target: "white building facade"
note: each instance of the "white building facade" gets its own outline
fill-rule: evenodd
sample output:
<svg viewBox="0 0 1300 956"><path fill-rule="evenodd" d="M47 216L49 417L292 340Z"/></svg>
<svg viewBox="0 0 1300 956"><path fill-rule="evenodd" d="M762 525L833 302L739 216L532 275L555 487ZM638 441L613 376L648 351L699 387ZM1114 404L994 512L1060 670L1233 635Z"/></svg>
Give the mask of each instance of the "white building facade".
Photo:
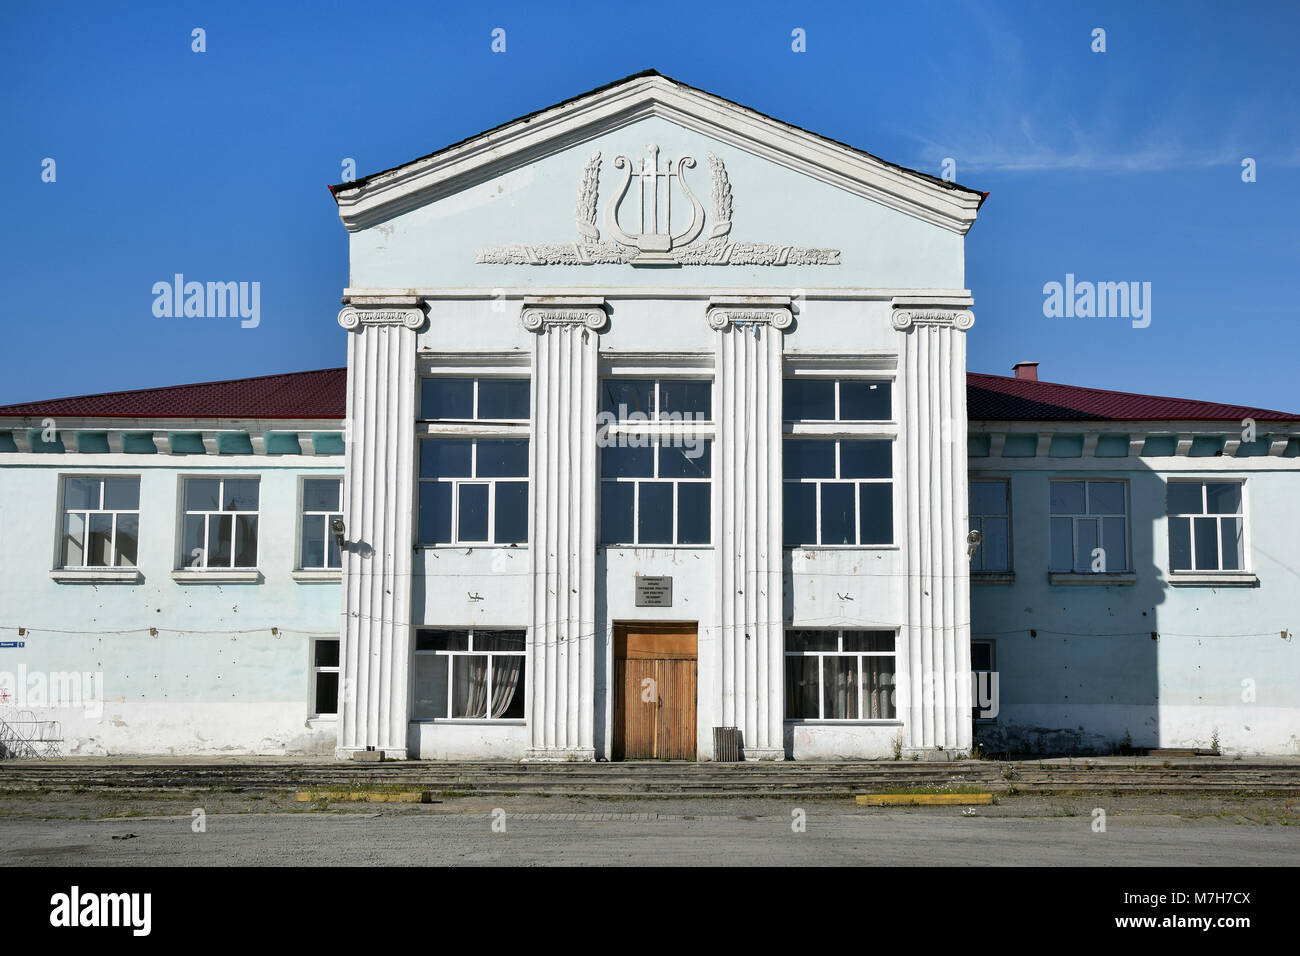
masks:
<svg viewBox="0 0 1300 956"><path fill-rule="evenodd" d="M991 750L1069 753L1170 745L1255 753L1299 752L1300 682L1289 617L1300 538L1294 512L1300 424L1283 414L1050 385L1018 368L1016 378L967 375L965 344L974 322L962 247L984 196L835 143L651 72L613 84L394 169L332 188L350 243L350 275L338 321L346 335L348 368L0 407L0 728L58 720L44 731L68 753L254 753L548 761L643 759L852 759L969 754L977 736ZM1243 418L1259 419L1259 437L1239 435Z"/></svg>

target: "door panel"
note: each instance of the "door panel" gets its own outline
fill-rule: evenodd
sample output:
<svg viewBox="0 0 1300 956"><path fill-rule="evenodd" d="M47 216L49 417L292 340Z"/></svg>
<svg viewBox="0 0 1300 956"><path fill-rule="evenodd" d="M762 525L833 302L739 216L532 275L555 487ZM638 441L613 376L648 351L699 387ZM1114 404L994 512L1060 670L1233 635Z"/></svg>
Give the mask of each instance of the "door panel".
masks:
<svg viewBox="0 0 1300 956"><path fill-rule="evenodd" d="M696 625L615 625L613 759L694 759L696 755L697 649Z"/></svg>

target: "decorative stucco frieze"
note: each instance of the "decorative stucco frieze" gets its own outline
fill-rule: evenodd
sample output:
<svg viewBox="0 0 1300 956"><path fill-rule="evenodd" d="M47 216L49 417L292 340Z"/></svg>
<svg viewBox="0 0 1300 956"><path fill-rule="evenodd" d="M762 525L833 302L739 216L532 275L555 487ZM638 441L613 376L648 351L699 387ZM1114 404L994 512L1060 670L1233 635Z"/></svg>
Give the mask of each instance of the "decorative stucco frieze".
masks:
<svg viewBox="0 0 1300 956"><path fill-rule="evenodd" d="M424 310L418 307L408 308L371 308L348 306L339 311L338 320L341 327L351 332L362 326L402 326L411 330L419 329L425 321Z"/></svg>
<svg viewBox="0 0 1300 956"><path fill-rule="evenodd" d="M901 331L906 331L916 326L934 326L951 328L961 331L967 331L974 326L974 314L968 310L944 309L895 309L892 314L891 321L894 328Z"/></svg>
<svg viewBox="0 0 1300 956"><path fill-rule="evenodd" d="M626 264L705 265L835 265L840 263L840 250L757 242L730 242L727 238L732 228L733 197L729 176L722 160L712 153L707 154L712 177L710 227L705 234L706 216L702 205L690 189L684 173L698 164L690 155L660 166L657 145L647 146L649 156L636 167L627 156L615 156L613 166L624 171L620 185L605 209L605 228L610 238L602 241L596 222L601 154L595 152L587 161L580 180L574 219L580 238L577 242L532 244L516 243L476 251L476 262L484 264L569 265ZM639 182L638 232L624 231L617 216L635 177ZM671 220L673 202L667 197L660 222L660 180L666 197L673 191L674 180L691 213L687 225L675 232Z"/></svg>

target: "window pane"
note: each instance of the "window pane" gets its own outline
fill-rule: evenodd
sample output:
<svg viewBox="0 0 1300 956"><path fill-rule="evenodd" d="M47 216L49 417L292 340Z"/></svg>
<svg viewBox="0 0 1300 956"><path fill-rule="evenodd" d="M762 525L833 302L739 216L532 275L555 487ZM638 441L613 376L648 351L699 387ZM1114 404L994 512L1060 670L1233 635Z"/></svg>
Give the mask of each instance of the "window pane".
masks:
<svg viewBox="0 0 1300 956"><path fill-rule="evenodd" d="M785 648L787 652L837 651L839 647L839 636L837 631L820 629L790 629L785 632Z"/></svg>
<svg viewBox="0 0 1300 956"><path fill-rule="evenodd" d="M706 421L711 419L711 399L712 385L711 381L663 380L660 384L660 402L659 417L681 416L680 420L697 421Z"/></svg>
<svg viewBox="0 0 1300 956"><path fill-rule="evenodd" d="M105 480L104 501L104 510L120 510L133 511L139 509L139 478L111 478Z"/></svg>
<svg viewBox="0 0 1300 956"><path fill-rule="evenodd" d="M1194 518L1195 568L1199 570L1219 570L1218 519L1214 518Z"/></svg>
<svg viewBox="0 0 1300 956"><path fill-rule="evenodd" d="M1106 553L1106 562L1107 572L1128 571L1127 555L1126 524L1125 518L1102 518L1102 540Z"/></svg>
<svg viewBox="0 0 1300 956"><path fill-rule="evenodd" d="M469 631L462 629L422 629L417 632L417 651L464 651L469 650Z"/></svg>
<svg viewBox="0 0 1300 956"><path fill-rule="evenodd" d="M784 459L783 470L785 478L835 478L835 442L829 441L798 439L786 439L783 444L783 453Z"/></svg>
<svg viewBox="0 0 1300 956"><path fill-rule="evenodd" d="M325 526L326 518L322 515L306 515L302 517L301 528L301 568L319 568L324 566L325 556Z"/></svg>
<svg viewBox="0 0 1300 956"><path fill-rule="evenodd" d="M825 545L856 544L855 486L851 484L833 483L823 483L821 487L821 543Z"/></svg>
<svg viewBox="0 0 1300 956"><path fill-rule="evenodd" d="M1066 518L1051 518L1051 570L1067 572L1073 569L1073 552L1072 519Z"/></svg>
<svg viewBox="0 0 1300 956"><path fill-rule="evenodd" d="M600 515L601 542L609 544L631 544L634 540L634 504L635 484L631 482L602 481L601 486Z"/></svg>
<svg viewBox="0 0 1300 956"><path fill-rule="evenodd" d="M863 441L840 441L840 477L849 478L892 478L892 442L885 440L867 440Z"/></svg>
<svg viewBox="0 0 1300 956"><path fill-rule="evenodd" d="M62 563L64 567L80 567L84 565L85 515L74 512L65 515L63 534Z"/></svg>
<svg viewBox="0 0 1300 956"><path fill-rule="evenodd" d="M498 719L524 719L526 658L522 656L497 657L493 659L492 694L492 706L491 717Z"/></svg>
<svg viewBox="0 0 1300 956"><path fill-rule="evenodd" d="M813 545L817 543L816 528L816 485L811 483L785 482L783 489L783 543L785 547L797 547L803 545Z"/></svg>
<svg viewBox="0 0 1300 956"><path fill-rule="evenodd" d="M786 718L791 719L818 719L819 682L818 678L819 658L812 657L786 656L785 661L786 683Z"/></svg>
<svg viewBox="0 0 1300 956"><path fill-rule="evenodd" d="M209 567L230 567L232 552L233 515L225 514L208 515L208 551L206 562Z"/></svg>
<svg viewBox="0 0 1300 956"><path fill-rule="evenodd" d="M200 515L186 515L183 521L181 567L203 567L205 564L203 552L205 519Z"/></svg>
<svg viewBox="0 0 1300 956"><path fill-rule="evenodd" d="M475 484L461 483L458 488L458 515L456 541L461 542L483 542L488 540L488 516L489 486L485 484Z"/></svg>
<svg viewBox="0 0 1300 956"><path fill-rule="evenodd" d="M1125 513L1124 484L1120 482L1088 482L1088 513L1096 515L1121 515Z"/></svg>
<svg viewBox="0 0 1300 956"><path fill-rule="evenodd" d="M314 664L318 667L339 667L339 654L340 642L336 640L317 640L315 644L315 653Z"/></svg>
<svg viewBox="0 0 1300 956"><path fill-rule="evenodd" d="M1085 495L1083 482L1052 481L1050 487L1051 513L1059 515L1080 514L1085 513Z"/></svg>
<svg viewBox="0 0 1300 956"><path fill-rule="evenodd" d="M673 482L639 482L638 535L638 544L671 544L673 540Z"/></svg>
<svg viewBox="0 0 1300 956"><path fill-rule="evenodd" d="M823 716L827 719L858 719L858 658L843 656L828 656L823 659L823 682L824 704Z"/></svg>
<svg viewBox="0 0 1300 956"><path fill-rule="evenodd" d="M1170 564L1171 570L1191 570L1190 518L1169 518L1170 549Z"/></svg>
<svg viewBox="0 0 1300 956"><path fill-rule="evenodd" d="M987 671L992 670L992 646L990 642L976 641L971 644L971 669L975 671Z"/></svg>
<svg viewBox="0 0 1300 956"><path fill-rule="evenodd" d="M472 637L473 649L479 651L489 651L524 652L526 645L526 631L520 630L486 631L475 631Z"/></svg>
<svg viewBox="0 0 1300 956"><path fill-rule="evenodd" d="M479 379L478 416L479 420L528 420L530 416L530 383L528 379Z"/></svg>
<svg viewBox="0 0 1300 956"><path fill-rule="evenodd" d="M840 420L845 421L863 420L878 421L887 421L891 419L891 387L889 382L854 380L841 380L840 385Z"/></svg>
<svg viewBox="0 0 1300 956"><path fill-rule="evenodd" d="M659 478L709 478L711 463L711 442L705 439L697 439L687 448L678 443L676 447L667 444L659 446Z"/></svg>
<svg viewBox="0 0 1300 956"><path fill-rule="evenodd" d="M482 718L487 716L487 674L488 658L484 656L457 655L450 658L452 665L452 694L453 700L452 717Z"/></svg>
<svg viewBox="0 0 1300 956"><path fill-rule="evenodd" d="M975 515L1007 515L1007 481L973 481L970 485L970 514Z"/></svg>
<svg viewBox="0 0 1300 956"><path fill-rule="evenodd" d="M338 479L306 479L303 483L303 511L337 512L340 508L340 494L342 482Z"/></svg>
<svg viewBox="0 0 1300 956"><path fill-rule="evenodd" d="M1222 570L1242 570L1244 566L1242 527L1242 518L1221 518L1222 554Z"/></svg>
<svg viewBox="0 0 1300 956"><path fill-rule="evenodd" d="M1082 572L1091 572L1094 560L1093 551L1099 547L1099 530L1097 521L1093 519L1082 519L1075 522L1076 544L1074 570ZM1107 556L1107 566L1109 571L1109 556Z"/></svg>
<svg viewBox="0 0 1300 956"><path fill-rule="evenodd" d="M785 421L834 420L835 415L834 400L834 381L826 379L792 379L783 380L783 416Z"/></svg>
<svg viewBox="0 0 1300 956"><path fill-rule="evenodd" d="M220 481L211 479L186 479L185 483L184 496L184 507L186 511L213 511L220 510L219 498L220 494Z"/></svg>
<svg viewBox="0 0 1300 956"><path fill-rule="evenodd" d="M67 478L65 484L65 510L95 510L100 508L100 497L101 483L99 479L91 478Z"/></svg>
<svg viewBox="0 0 1300 956"><path fill-rule="evenodd" d="M1006 518L984 518L980 550L982 559L981 571L1009 571L1008 524Z"/></svg>
<svg viewBox="0 0 1300 956"><path fill-rule="evenodd" d="M441 419L462 420L469 420L473 418L473 379L439 378L427 378L422 380L421 411L420 416L422 420L437 420Z"/></svg>
<svg viewBox="0 0 1300 956"><path fill-rule="evenodd" d="M225 504L222 510L231 511L257 511L259 504L259 481L255 479L229 479L224 481L223 494Z"/></svg>
<svg viewBox="0 0 1300 956"><path fill-rule="evenodd" d="M138 558L138 530L139 516L135 514L121 514L116 517L117 524L116 543L116 565L124 567L136 567Z"/></svg>
<svg viewBox="0 0 1300 956"><path fill-rule="evenodd" d="M447 543L451 541L451 507L452 483L423 481L420 483L419 502L419 525L418 540L420 544Z"/></svg>
<svg viewBox="0 0 1300 956"><path fill-rule="evenodd" d="M896 714L893 690L894 684L894 657L867 657L860 660L862 675L864 710L862 717L872 719L894 719Z"/></svg>
<svg viewBox="0 0 1300 956"><path fill-rule="evenodd" d="M235 554L234 567L247 568L253 568L257 567L258 527L258 517L254 515L236 515L235 520L235 544L237 549Z"/></svg>
<svg viewBox="0 0 1300 956"><path fill-rule="evenodd" d="M425 477L471 477L471 469L472 441L465 439L424 439L421 443L421 459L420 476Z"/></svg>
<svg viewBox="0 0 1300 956"><path fill-rule="evenodd" d="M601 395L601 410L611 412L621 421L638 413L648 418L653 412L652 404L653 382L648 380L606 379L602 382Z"/></svg>
<svg viewBox="0 0 1300 956"><path fill-rule="evenodd" d="M654 464L654 446L648 443L640 447L628 445L608 446L601 449L601 475L606 478L619 477L652 477ZM626 441L627 436L620 436L620 441Z"/></svg>
<svg viewBox="0 0 1300 956"><path fill-rule="evenodd" d="M1167 486L1167 514L1200 514L1204 513L1202 497L1203 484L1199 483L1170 481Z"/></svg>
<svg viewBox="0 0 1300 956"><path fill-rule="evenodd" d="M415 675L414 686L414 716L419 719L444 718L448 717L447 694L448 681L447 670L449 657L435 654L416 654L414 665Z"/></svg>
<svg viewBox="0 0 1300 956"><path fill-rule="evenodd" d="M1234 482L1229 483L1206 483L1207 513L1212 514L1239 514L1241 510L1241 484Z"/></svg>
<svg viewBox="0 0 1300 956"><path fill-rule="evenodd" d="M859 486L860 504L860 544L893 544L893 524L892 483L863 483Z"/></svg>
<svg viewBox="0 0 1300 956"><path fill-rule="evenodd" d="M528 541L528 482L497 482L496 487L495 535L493 540L497 543L520 543Z"/></svg>
<svg viewBox="0 0 1300 956"><path fill-rule="evenodd" d="M887 631L844 631L842 637L842 647L845 652L893 652L895 648L895 636L893 632Z"/></svg>
<svg viewBox="0 0 1300 956"><path fill-rule="evenodd" d="M336 714L338 710L338 690L339 674L335 672L316 673L316 713L321 714Z"/></svg>
<svg viewBox="0 0 1300 956"><path fill-rule="evenodd" d="M678 488L677 543L682 544L709 544L711 533L710 484L703 482L680 482Z"/></svg>
<svg viewBox="0 0 1300 956"><path fill-rule="evenodd" d="M528 477L528 440L478 440L476 477Z"/></svg>

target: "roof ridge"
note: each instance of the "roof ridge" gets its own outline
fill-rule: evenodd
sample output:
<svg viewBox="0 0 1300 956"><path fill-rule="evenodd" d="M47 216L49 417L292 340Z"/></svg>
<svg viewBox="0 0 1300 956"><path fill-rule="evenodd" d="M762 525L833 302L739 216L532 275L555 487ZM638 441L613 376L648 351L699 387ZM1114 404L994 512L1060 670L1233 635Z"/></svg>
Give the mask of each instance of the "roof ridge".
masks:
<svg viewBox="0 0 1300 956"><path fill-rule="evenodd" d="M1200 405L1213 405L1225 408L1242 408L1268 412L1281 415L1291 415L1292 413L1274 409L1263 408L1236 403L1230 403L1174 396L1152 394L1069 384L1065 383L1044 381L1040 379L1030 380L994 374L968 371L966 375L997 379L1009 382L1022 382L1027 386L1046 385L1056 388L1062 388L1143 399L1153 399L1165 401L1193 403Z"/></svg>

